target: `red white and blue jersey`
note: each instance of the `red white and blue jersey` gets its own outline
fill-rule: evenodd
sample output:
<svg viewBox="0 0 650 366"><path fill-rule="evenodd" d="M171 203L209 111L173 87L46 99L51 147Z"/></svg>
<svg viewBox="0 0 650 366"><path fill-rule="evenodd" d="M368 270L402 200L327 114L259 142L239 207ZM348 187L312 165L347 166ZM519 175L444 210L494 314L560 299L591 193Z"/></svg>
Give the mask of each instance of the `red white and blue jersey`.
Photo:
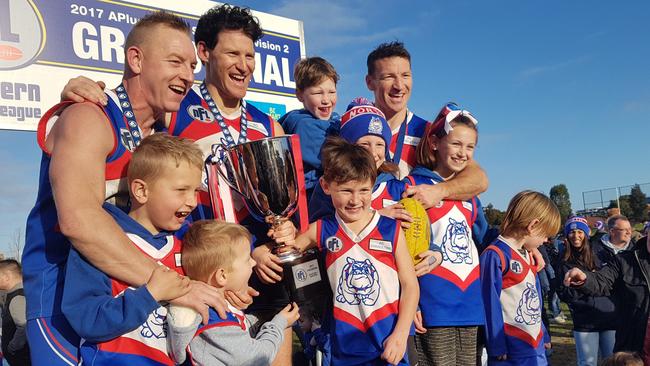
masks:
<svg viewBox="0 0 650 366"><path fill-rule="evenodd" d="M29 215L27 221L25 248L22 259L25 293L27 304L27 319L31 319L61 314L59 301L63 287L63 268L69 252L70 242L60 231L49 175L51 158L44 142L61 112L73 102L63 102L51 108L40 120L37 131L38 143L43 152L40 165L39 188L36 203ZM124 207L128 201L128 191L126 183L127 166L135 145L115 92L107 92L108 105L102 108L113 131L114 147L106 157L105 178L105 200Z"/></svg>
<svg viewBox="0 0 650 366"><path fill-rule="evenodd" d="M516 247L506 241L500 236L481 254L481 268L482 296L485 304L486 320L487 351L490 356L494 357L505 354L511 359L534 357L544 352L543 343L551 341L542 323L542 313L543 299L536 273L536 266L531 263L531 256L527 251Z"/></svg>
<svg viewBox="0 0 650 366"><path fill-rule="evenodd" d="M66 280L63 304L65 314L74 328L79 329L80 336L95 340L104 338L104 341L93 341L82 339L80 354L83 364L102 365L174 365L168 351L166 324L167 308L154 303L154 309L149 308L148 301L138 302L128 298L151 296L140 293L144 288L134 288L125 283L103 274L88 262L71 255L66 274ZM105 209L117 222L134 245L145 255L165 266L184 274L181 265L181 241L172 233L161 233L153 235L130 217L112 205L104 205ZM84 327L93 327L89 333ZM125 327L120 331L116 330L118 326ZM74 255L79 254L73 250Z"/></svg>
<svg viewBox="0 0 650 366"><path fill-rule="evenodd" d="M375 211L395 204L400 200L403 193L408 186L406 183L396 179L389 173L381 173L378 177L373 187L371 198L371 206Z"/></svg>
<svg viewBox="0 0 650 366"><path fill-rule="evenodd" d="M169 129L170 134L181 137L192 139L198 144L206 159L212 152L212 145L220 143L228 146L223 132L211 111L209 106L202 96L199 85L194 85L182 102L178 111L173 113ZM220 200L221 215L225 221L235 223L244 223L249 215L242 199L237 193L232 191L220 176L219 183L218 196ZM273 119L249 103L245 104L247 127L246 141L253 141L268 137L275 136L274 123ZM203 181L203 188L199 195L198 207L193 211L191 221L214 218L207 186L207 177L204 172ZM240 116L231 119L224 115L224 120L234 141L238 141L241 127L241 120Z"/></svg>
<svg viewBox="0 0 650 366"><path fill-rule="evenodd" d="M421 138L424 134L427 125L427 121L419 117L410 111L407 111L406 124L406 128L402 144L401 152L398 163L399 169L399 178L401 179L407 176L416 164L416 148ZM399 149L400 131L401 125L392 131L392 137L389 149L390 156L393 161L397 160L394 156Z"/></svg>
<svg viewBox="0 0 650 366"><path fill-rule="evenodd" d="M332 365L381 365L380 357L383 351L383 343L394 329L398 318L400 287L395 255L399 232L399 223L394 219L382 216L375 211L369 224L358 234L353 233L337 215L327 217L317 221L318 248L325 254L325 264L333 295L332 353ZM400 365L408 364L405 356Z"/></svg>
<svg viewBox="0 0 650 366"><path fill-rule="evenodd" d="M478 197L467 201L445 200L427 210L431 231L431 240L430 247L439 248L443 256L442 263L430 272L418 278L420 289L420 297L419 306L422 313L423 323L425 327L450 326L471 326L484 324L484 314L481 296L479 256L475 241L482 238L485 222ZM442 181L441 177L427 169L417 166L406 179L411 185L426 184L436 184Z"/></svg>

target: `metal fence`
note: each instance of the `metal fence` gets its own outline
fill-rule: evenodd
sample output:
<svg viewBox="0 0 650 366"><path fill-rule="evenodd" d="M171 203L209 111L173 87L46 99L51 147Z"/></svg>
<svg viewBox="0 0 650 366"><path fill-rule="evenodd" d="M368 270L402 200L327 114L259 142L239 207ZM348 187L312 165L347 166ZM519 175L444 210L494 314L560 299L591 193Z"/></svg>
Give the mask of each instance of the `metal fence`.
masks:
<svg viewBox="0 0 650 366"><path fill-rule="evenodd" d="M596 210L608 207L611 201L615 201L620 208L618 201L621 196L625 196L630 194L631 190L636 184L617 187L600 189L596 190L582 192L584 210ZM639 184L641 190L646 196L650 196L650 183Z"/></svg>

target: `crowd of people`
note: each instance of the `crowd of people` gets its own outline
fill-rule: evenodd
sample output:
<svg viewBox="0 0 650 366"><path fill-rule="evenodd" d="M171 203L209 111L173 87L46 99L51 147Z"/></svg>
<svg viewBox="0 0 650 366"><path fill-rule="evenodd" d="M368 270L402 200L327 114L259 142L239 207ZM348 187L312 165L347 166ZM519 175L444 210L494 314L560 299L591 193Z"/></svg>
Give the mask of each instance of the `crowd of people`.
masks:
<svg viewBox="0 0 650 366"><path fill-rule="evenodd" d="M542 312L550 287L571 309L579 365L593 365L610 354L618 365L638 358L613 351L631 351L650 356L650 340L645 343L650 303L646 270L650 264L646 238L630 244L630 222L621 215L608 219L608 233L589 243L590 228L583 217L571 217L564 225L565 240L553 258L544 259L544 243L562 227L558 209L547 196L530 190L517 193L510 202L498 235L485 235L488 228L478 196L488 188L487 176L473 158L479 134L477 117L454 103L446 103L433 119L419 117L407 108L412 86L411 55L401 42L382 43L368 54L366 84L375 99L354 98L341 116L336 115L338 74L333 66L320 56L300 60L295 68L296 96L305 108L287 113L277 122L244 100L255 67L254 44L263 35L259 23L248 9L222 4L201 15L194 34L195 53L189 26L175 15L155 11L136 23L125 41L125 67L122 84L108 91L84 76L71 80L62 93L63 101L50 109L38 125L38 143L43 151L37 201L28 218L23 262L25 317L13 320L14 333L26 333L27 342L12 341L5 352L4 311L2 348L11 364L60 365L90 364L95 365L291 365L293 324L310 359L318 352L321 365L547 365L552 343ZM299 135L305 186L294 218L271 226L254 218L240 196L219 180L219 195L210 194L204 164L214 159L212 144L235 145L287 134ZM326 274L324 297L299 304L292 302L283 281L282 251L315 249ZM410 254L406 234L416 218L400 201L407 196L422 204L431 229L426 250ZM198 61L206 67L205 80L195 84L193 71ZM15 304L23 292L18 283L6 284ZM26 354L16 351L28 342L31 360L11 361ZM196 119L190 110L203 108L208 119ZM298 219L307 210L310 224ZM0 261L0 280L5 267Z"/></svg>

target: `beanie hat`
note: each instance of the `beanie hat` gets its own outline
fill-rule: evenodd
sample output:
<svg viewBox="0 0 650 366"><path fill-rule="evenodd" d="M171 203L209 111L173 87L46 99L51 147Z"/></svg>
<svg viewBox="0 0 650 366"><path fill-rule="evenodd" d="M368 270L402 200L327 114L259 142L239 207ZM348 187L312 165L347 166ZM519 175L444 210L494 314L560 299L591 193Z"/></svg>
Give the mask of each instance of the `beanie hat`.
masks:
<svg viewBox="0 0 650 366"><path fill-rule="evenodd" d="M605 229L605 226L603 221L599 220L595 222L594 226L597 230L602 231Z"/></svg>
<svg viewBox="0 0 650 366"><path fill-rule="evenodd" d="M590 232L589 226L587 220L583 217L575 216L568 219L565 224L564 231L565 236L568 236L569 233L574 230L580 230L584 232L587 237L589 236Z"/></svg>
<svg viewBox="0 0 650 366"><path fill-rule="evenodd" d="M392 135L390 127L387 122L383 113L376 107L371 104L364 98L355 98L348 106L348 108L341 118L341 125L339 133L342 138L353 144L362 137L368 135L375 135L380 137L385 141L387 154L391 141Z"/></svg>
<svg viewBox="0 0 650 366"><path fill-rule="evenodd" d="M440 136L440 133L444 130L444 135L449 134L453 129L451 125L452 121L459 116L463 116L468 118L472 121L475 126L479 123L477 120L469 111L461 109L456 103L449 102L442 108L435 120L431 123L430 127L429 134L435 134Z"/></svg>

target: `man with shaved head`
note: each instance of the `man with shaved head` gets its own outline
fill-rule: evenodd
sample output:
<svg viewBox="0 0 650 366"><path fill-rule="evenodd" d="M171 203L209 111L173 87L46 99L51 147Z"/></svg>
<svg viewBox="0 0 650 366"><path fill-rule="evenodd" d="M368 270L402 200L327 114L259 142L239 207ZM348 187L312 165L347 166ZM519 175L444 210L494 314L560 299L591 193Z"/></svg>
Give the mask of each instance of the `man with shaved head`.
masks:
<svg viewBox="0 0 650 366"><path fill-rule="evenodd" d="M95 266L109 275L135 287L140 287L147 282L157 264L138 250L102 206L107 201L123 207L127 204L126 167L132 153L142 139L153 132L153 125L167 113L177 110L192 83L196 60L189 27L183 20L169 13L157 12L141 18L127 38L125 50L125 68L122 83L115 89L106 93L108 103L105 107L90 103L60 103L48 111L38 125L38 142L43 151L37 201L28 218L25 250L22 258L27 309L27 332L33 365L77 365L79 339L62 314L61 303L66 259L72 245ZM197 303L216 302L208 286L193 285L190 293L175 301L188 306Z"/></svg>

